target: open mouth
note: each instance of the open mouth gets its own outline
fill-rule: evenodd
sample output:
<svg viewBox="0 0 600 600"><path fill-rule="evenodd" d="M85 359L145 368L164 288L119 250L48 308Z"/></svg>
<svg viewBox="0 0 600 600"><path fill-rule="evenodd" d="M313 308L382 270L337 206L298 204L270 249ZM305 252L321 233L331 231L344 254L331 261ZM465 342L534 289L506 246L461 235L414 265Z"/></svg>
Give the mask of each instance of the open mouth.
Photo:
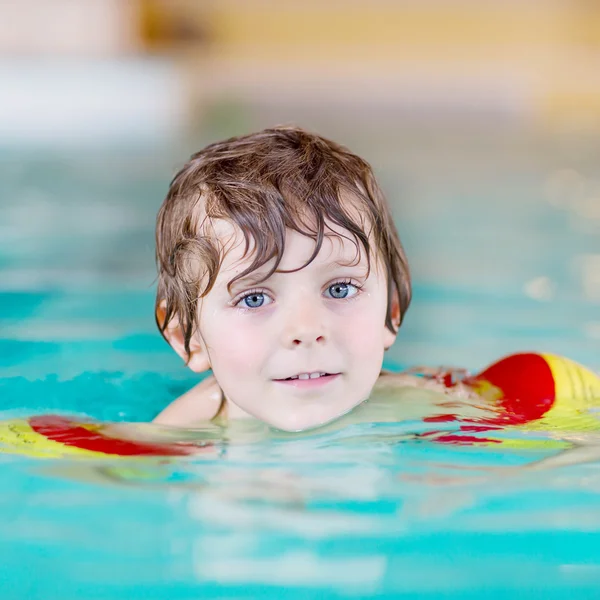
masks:
<svg viewBox="0 0 600 600"><path fill-rule="evenodd" d="M318 372L314 372L310 373L303 373L285 378L273 380L278 383L288 384L293 386L302 388L307 387L311 388L325 384L336 379L340 376L340 373Z"/></svg>
<svg viewBox="0 0 600 600"><path fill-rule="evenodd" d="M324 372L315 372L313 373L304 373L283 379L283 381L298 380L316 379L324 377L328 377L332 375L332 374Z"/></svg>

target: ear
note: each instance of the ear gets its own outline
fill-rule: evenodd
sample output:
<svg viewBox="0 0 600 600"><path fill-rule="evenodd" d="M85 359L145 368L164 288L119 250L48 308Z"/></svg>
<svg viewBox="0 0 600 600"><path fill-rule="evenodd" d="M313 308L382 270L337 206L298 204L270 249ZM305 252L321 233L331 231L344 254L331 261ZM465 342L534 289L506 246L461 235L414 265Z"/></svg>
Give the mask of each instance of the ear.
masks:
<svg viewBox="0 0 600 600"><path fill-rule="evenodd" d="M400 325L401 317L399 298L397 291L394 291L392 297L390 310L392 322L397 332ZM396 339L398 333L392 333L384 323L384 332L383 336L384 346L384 350L388 350L392 346Z"/></svg>
<svg viewBox="0 0 600 600"><path fill-rule="evenodd" d="M210 360L203 341L199 333L194 334L190 340L190 352L188 357L185 347L184 333L181 327L177 316L173 316L164 331L164 335L169 344L175 351L186 363L191 370L198 373L211 369ZM156 311L157 322L161 324L165 322L166 312L166 303L163 299L160 303Z"/></svg>

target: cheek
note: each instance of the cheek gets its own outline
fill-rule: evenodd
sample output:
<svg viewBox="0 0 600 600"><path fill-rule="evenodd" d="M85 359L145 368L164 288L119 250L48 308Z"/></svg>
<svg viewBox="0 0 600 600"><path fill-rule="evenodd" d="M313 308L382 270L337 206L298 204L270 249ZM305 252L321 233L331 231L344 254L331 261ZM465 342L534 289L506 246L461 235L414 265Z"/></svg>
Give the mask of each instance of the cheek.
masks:
<svg viewBox="0 0 600 600"><path fill-rule="evenodd" d="M343 345L359 364L365 364L378 359L380 355L383 355L383 344L381 338L381 323L369 314L358 314L352 319L352 323L349 327L348 324L342 329L343 341Z"/></svg>
<svg viewBox="0 0 600 600"><path fill-rule="evenodd" d="M268 348L266 337L260 330L260 325L240 316L232 316L228 315L224 317L214 315L210 323L206 323L203 329L205 333L205 341L210 355L213 368L217 374L232 374L239 377L258 372L262 364Z"/></svg>
<svg viewBox="0 0 600 600"><path fill-rule="evenodd" d="M385 321L386 307L378 296L365 299L346 315L341 315L337 329L343 340L344 345L356 355L363 356L372 356L375 349L381 350L383 345L382 333Z"/></svg>

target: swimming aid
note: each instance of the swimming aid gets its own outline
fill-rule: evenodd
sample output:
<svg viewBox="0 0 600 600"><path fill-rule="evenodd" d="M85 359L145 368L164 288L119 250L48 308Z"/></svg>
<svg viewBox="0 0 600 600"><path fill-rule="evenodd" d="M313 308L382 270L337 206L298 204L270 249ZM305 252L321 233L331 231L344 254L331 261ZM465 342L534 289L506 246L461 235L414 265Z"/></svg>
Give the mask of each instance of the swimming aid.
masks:
<svg viewBox="0 0 600 600"><path fill-rule="evenodd" d="M499 444L517 447L524 444L511 438L502 437L501 432L515 429L529 432L554 430L571 432L600 430L600 422L590 409L600 408L600 377L584 367L568 359L550 354L522 353L508 356L493 364L480 373L462 378L459 383L476 392L492 410L493 416L471 419L461 418L460 414L449 413L433 415L424 419L433 428L420 436L442 443L467 445L472 444ZM78 422L59 415L39 415L23 419L0 422L0 451L40 457L159 457L172 458L190 456L211 451L211 444L169 443L155 443L118 439L103 434L103 424ZM459 384L450 372L435 375L449 390ZM451 432L435 429L435 423L459 422L459 429Z"/></svg>
<svg viewBox="0 0 600 600"><path fill-rule="evenodd" d="M108 457L181 457L201 453L207 446L193 445L186 443L154 443L119 439L105 435L102 431L103 424L77 422L63 416L55 415L39 415L23 419L0 422L0 452L16 453L39 457L58 457L62 456L95 458Z"/></svg>
<svg viewBox="0 0 600 600"><path fill-rule="evenodd" d="M524 439L494 436L494 432L507 431L581 432L600 431L600 419L593 413L600 408L600 376L572 360L552 354L521 353L505 357L485 369L481 373L463 378L460 383L476 392L493 411L494 416L474 419L462 419L459 414L442 414L424 418L424 422L435 423L459 421L461 425L458 432L447 433L433 430L424 435L439 442L455 444L500 444L518 447L530 444ZM452 372L437 374L437 378L450 390L460 382L453 381ZM537 440L534 445L549 445Z"/></svg>

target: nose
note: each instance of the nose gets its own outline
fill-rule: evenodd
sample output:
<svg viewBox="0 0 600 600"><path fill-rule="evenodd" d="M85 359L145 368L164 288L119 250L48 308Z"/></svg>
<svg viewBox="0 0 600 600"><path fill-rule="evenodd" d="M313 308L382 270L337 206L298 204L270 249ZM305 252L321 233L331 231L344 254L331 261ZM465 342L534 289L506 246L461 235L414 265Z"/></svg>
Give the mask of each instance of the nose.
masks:
<svg viewBox="0 0 600 600"><path fill-rule="evenodd" d="M289 310L285 317L285 322L283 328L282 340L285 347L292 349L298 347L309 347L325 343L327 337L326 326L322 312L319 307L307 302L308 303L297 304Z"/></svg>

